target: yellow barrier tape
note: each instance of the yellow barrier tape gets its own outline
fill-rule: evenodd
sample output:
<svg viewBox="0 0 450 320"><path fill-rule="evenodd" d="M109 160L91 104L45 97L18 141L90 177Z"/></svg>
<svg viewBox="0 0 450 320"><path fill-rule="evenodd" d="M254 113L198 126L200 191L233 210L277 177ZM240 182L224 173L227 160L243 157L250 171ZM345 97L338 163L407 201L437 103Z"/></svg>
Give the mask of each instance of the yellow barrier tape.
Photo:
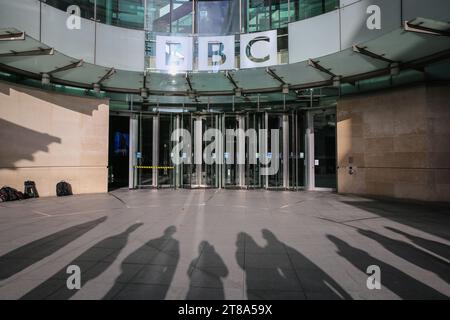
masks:
<svg viewBox="0 0 450 320"><path fill-rule="evenodd" d="M134 168L139 169L161 169L165 170L170 169L175 169L175 167L171 166L134 166Z"/></svg>

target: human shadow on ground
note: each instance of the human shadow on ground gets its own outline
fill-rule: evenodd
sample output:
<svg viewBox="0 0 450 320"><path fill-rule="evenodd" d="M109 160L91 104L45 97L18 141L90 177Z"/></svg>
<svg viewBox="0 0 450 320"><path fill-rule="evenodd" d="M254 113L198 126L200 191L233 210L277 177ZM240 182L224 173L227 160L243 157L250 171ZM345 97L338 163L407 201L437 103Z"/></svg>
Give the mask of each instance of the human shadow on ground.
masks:
<svg viewBox="0 0 450 320"><path fill-rule="evenodd" d="M448 297L431 287L417 280L398 269L372 256L363 250L353 247L346 242L332 235L327 235L327 238L336 245L338 254L343 257L359 270L366 273L368 266L375 265L379 267L381 271L381 286L387 288L399 297L403 299L448 299Z"/></svg>
<svg viewBox="0 0 450 320"><path fill-rule="evenodd" d="M0 280L6 279L23 270L41 260L51 255L71 242L80 237L107 219L105 216L100 218L70 227L31 242L25 245L11 251L0 257Z"/></svg>
<svg viewBox="0 0 450 320"><path fill-rule="evenodd" d="M448 226L450 223L449 207L448 206L431 203L415 203L384 199L367 198L367 201L341 201L343 203L376 215L396 222L448 240L450 240L450 234Z"/></svg>
<svg viewBox="0 0 450 320"><path fill-rule="evenodd" d="M224 300L225 298L224 287L222 278L226 278L228 275L228 269L223 260L212 245L206 241L202 241L199 246L199 256L190 263L188 270L188 276L190 279L190 283L189 290L186 296L186 300L201 300L205 299L210 300Z"/></svg>
<svg viewBox="0 0 450 320"><path fill-rule="evenodd" d="M79 267L81 272L81 288L87 284L90 280L94 279L100 275L114 262L121 251L126 245L130 234L142 225L142 223L136 223L127 228L124 232L107 238L97 243L88 249L47 280L23 296L21 299L38 300L44 299L65 300L69 299L79 290L69 289L67 285L67 280L71 274L67 274L68 267L74 265Z"/></svg>
<svg viewBox="0 0 450 320"><path fill-rule="evenodd" d="M393 232L404 236L410 240L413 243L431 252L432 252L445 259L450 260L450 246L440 242L419 237L405 232L392 227L384 227Z"/></svg>
<svg viewBox="0 0 450 320"><path fill-rule="evenodd" d="M391 238L369 230L358 229L359 233L377 242L387 250L401 258L421 268L432 272L448 283L450 282L450 266L447 262L409 244L405 242Z"/></svg>
<svg viewBox="0 0 450 320"><path fill-rule="evenodd" d="M179 241L173 238L177 230L175 226L171 226L166 228L162 236L148 241L126 257L121 264L121 272L115 281L114 285L106 294L102 299L135 300L164 300L171 283L179 261L180 254Z"/></svg>
<svg viewBox="0 0 450 320"><path fill-rule="evenodd" d="M332 278L317 265L305 256L295 249L280 241L270 230L264 229L262 232L263 237L267 242L265 246L259 246L251 236L245 233L240 233L236 242L238 249L236 255L239 266L245 271L246 279L247 297L250 299L304 299L309 297L313 297L317 299L351 299L350 295Z"/></svg>

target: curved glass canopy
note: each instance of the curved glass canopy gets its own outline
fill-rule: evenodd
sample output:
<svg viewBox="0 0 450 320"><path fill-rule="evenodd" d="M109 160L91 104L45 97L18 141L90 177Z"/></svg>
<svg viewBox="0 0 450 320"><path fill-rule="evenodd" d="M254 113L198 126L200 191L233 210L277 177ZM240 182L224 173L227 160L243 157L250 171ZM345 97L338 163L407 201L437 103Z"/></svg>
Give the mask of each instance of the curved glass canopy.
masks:
<svg viewBox="0 0 450 320"><path fill-rule="evenodd" d="M47 78L53 83L106 91L150 95L183 96L195 99L210 96L228 96L233 95L237 98L250 94L287 93L291 90L295 90L327 86L337 86L343 83L349 83L382 75L396 74L400 70L419 70L431 63L450 57L450 45L449 36L450 24L427 19L418 18L408 22L402 27L378 38L356 45L351 48L332 54L292 64L261 68L237 70L229 72L203 73L185 73L172 75L165 73L149 72L145 73L107 68L67 56L14 28L0 29L0 70L12 73L22 74L30 78L38 79Z"/></svg>

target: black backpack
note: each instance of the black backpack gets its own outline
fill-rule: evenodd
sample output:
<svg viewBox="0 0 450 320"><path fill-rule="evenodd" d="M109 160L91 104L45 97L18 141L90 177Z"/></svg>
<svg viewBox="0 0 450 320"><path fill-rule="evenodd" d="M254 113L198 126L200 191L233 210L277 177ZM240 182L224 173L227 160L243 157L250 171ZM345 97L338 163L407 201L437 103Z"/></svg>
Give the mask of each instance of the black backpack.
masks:
<svg viewBox="0 0 450 320"><path fill-rule="evenodd" d="M33 198L38 198L39 196L38 192L37 191L36 186L34 181L25 181L24 186L24 195L26 199Z"/></svg>
<svg viewBox="0 0 450 320"><path fill-rule="evenodd" d="M72 191L71 186L70 184L64 181L60 181L56 186L56 192L57 196L67 196L72 195Z"/></svg>
<svg viewBox="0 0 450 320"><path fill-rule="evenodd" d="M5 186L0 189L0 199L2 202L5 201L12 201L25 199L23 193L13 188Z"/></svg>

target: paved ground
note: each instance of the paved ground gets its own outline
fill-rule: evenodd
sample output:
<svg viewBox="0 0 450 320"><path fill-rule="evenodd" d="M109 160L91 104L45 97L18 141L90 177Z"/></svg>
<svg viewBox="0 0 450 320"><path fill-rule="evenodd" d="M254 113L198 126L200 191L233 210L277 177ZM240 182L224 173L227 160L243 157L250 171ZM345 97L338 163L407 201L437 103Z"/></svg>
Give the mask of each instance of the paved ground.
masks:
<svg viewBox="0 0 450 320"><path fill-rule="evenodd" d="M0 204L0 299L267 299L395 299L450 298L450 207L392 203L330 193L214 190L119 190L109 194L37 199ZM69 290L66 285L68 265L77 265L81 268L82 290ZM366 268L377 264L381 270L381 290L368 290Z"/></svg>

